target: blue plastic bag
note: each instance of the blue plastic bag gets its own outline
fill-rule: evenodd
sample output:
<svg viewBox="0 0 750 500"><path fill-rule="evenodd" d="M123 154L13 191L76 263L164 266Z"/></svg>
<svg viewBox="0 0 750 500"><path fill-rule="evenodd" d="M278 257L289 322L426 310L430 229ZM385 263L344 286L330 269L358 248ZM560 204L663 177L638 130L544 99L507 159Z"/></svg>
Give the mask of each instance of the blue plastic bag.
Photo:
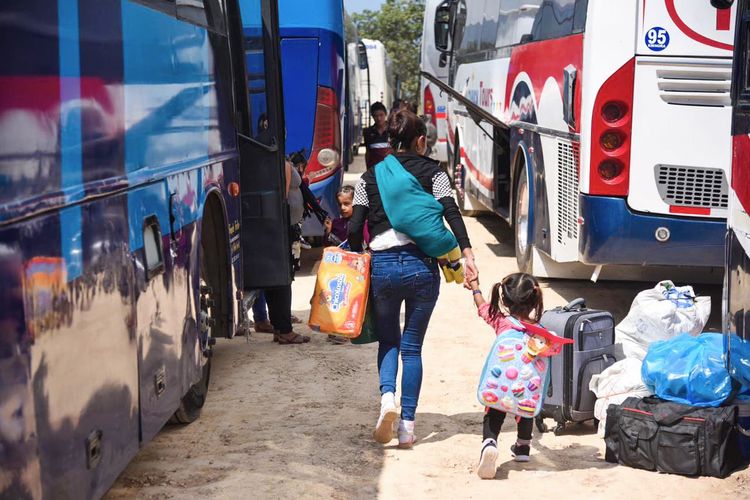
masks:
<svg viewBox="0 0 750 500"><path fill-rule="evenodd" d="M735 334L730 334L725 336L725 351L728 355L730 376L745 386L750 386L750 341L744 339Z"/></svg>
<svg viewBox="0 0 750 500"><path fill-rule="evenodd" d="M666 400L698 407L719 407L732 395L733 388L732 381L726 366L723 335L714 333L705 333L695 337L684 334L668 340L655 342L651 345L643 362L641 374L644 384L657 396Z"/></svg>

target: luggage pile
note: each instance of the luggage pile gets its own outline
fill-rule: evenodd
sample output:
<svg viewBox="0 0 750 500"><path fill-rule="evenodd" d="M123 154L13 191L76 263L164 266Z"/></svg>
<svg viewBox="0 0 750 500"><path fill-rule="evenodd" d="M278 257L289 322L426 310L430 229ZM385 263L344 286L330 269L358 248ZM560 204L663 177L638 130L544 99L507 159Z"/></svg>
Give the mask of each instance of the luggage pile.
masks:
<svg viewBox="0 0 750 500"><path fill-rule="evenodd" d="M601 421L600 431L604 434L607 461L641 469L692 476L726 477L744 461L741 449L740 403L748 391L742 383L732 378L727 367L725 351L725 336L715 333L701 333L707 323L711 305L709 297L696 297L691 287L676 287L672 282L664 281L638 295L628 315L616 328L616 341L625 357L591 380L590 388L596 395L595 414Z"/></svg>

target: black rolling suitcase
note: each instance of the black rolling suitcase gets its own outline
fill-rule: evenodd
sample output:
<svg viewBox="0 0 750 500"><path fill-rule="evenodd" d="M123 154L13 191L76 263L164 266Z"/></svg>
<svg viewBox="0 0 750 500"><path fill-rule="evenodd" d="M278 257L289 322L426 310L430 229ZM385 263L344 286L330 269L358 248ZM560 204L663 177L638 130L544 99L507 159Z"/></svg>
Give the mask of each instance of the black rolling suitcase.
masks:
<svg viewBox="0 0 750 500"><path fill-rule="evenodd" d="M547 430L543 418L553 418L557 423L556 434L563 430L567 422L581 422L594 419L594 405L597 398L589 388L591 377L602 372L616 361L614 319L611 312L587 309L583 298L578 298L564 307L559 307L544 313L540 322L542 326L562 337L573 339L573 344L565 345L561 354L550 358L549 377L542 411L536 420L537 426L542 433Z"/></svg>

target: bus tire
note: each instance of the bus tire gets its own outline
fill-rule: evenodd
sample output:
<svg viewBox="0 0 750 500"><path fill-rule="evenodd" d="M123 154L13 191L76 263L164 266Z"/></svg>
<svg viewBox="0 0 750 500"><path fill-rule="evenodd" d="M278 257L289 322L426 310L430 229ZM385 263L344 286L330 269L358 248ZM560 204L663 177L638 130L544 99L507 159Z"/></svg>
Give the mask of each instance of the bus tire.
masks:
<svg viewBox="0 0 750 500"><path fill-rule="evenodd" d="M214 195L207 200L202 220L199 254L199 298L194 327L198 332L200 345L199 355L205 357L200 380L189 388L182 398L178 408L170 419L170 423L181 424L190 424L198 418L205 403L209 387L214 342L217 336L226 335L222 330L228 328L227 320L221 318L220 312L225 304L219 303L227 300L222 288L227 285L225 273L221 272L222 262L226 256L226 240L223 236L224 219L221 204Z"/></svg>
<svg viewBox="0 0 750 500"><path fill-rule="evenodd" d="M462 163L461 165L460 142L458 132L455 133L455 145L453 153L449 159L451 162L451 170L454 183L454 194L455 200L459 208L461 215L465 217L477 217L481 212L477 210L466 209L466 194L464 190L465 180L465 173Z"/></svg>
<svg viewBox="0 0 750 500"><path fill-rule="evenodd" d="M527 168L524 161L522 160L515 189L514 198L513 223L515 239L515 254L519 271L524 273L533 274L533 243L532 243L530 223L532 211Z"/></svg>

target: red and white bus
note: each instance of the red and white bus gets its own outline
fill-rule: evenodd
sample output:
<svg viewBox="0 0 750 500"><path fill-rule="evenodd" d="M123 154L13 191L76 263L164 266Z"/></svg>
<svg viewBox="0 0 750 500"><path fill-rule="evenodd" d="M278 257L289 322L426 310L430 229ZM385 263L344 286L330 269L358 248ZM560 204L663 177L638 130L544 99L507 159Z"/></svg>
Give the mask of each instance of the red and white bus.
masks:
<svg viewBox="0 0 750 500"><path fill-rule="evenodd" d="M448 148L459 204L466 211L494 211L515 226L518 268L540 275L564 277L574 262L594 266L613 265L723 267L730 177L730 90L735 8L725 10L691 0L446 0L437 7L434 35L436 46L446 52L449 60Z"/></svg>
<svg viewBox="0 0 750 500"><path fill-rule="evenodd" d="M437 14L448 16L450 12L446 9L440 10L436 8L445 0L426 0L423 24L423 31L420 60L420 70L432 75L444 83L448 84L448 60L444 53L435 46L434 28ZM446 163L448 159L447 152L447 106L448 96L433 83L422 76L420 83L423 113L430 120L437 130L437 141L433 151L433 157L442 163Z"/></svg>

